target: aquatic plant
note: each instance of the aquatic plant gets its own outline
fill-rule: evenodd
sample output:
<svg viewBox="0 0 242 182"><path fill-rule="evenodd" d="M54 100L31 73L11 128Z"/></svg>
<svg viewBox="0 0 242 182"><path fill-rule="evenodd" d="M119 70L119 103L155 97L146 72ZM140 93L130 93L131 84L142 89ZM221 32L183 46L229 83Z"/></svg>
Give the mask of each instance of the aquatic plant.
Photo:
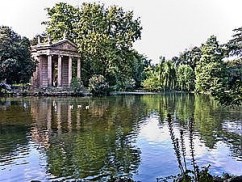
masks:
<svg viewBox="0 0 242 182"><path fill-rule="evenodd" d="M173 146L174 151L177 159L179 170L180 168L180 173L177 175L171 175L167 177L157 178L157 182L166 182L171 180L175 181L184 182L192 182L190 181L199 182L213 182L213 176L209 173L209 169L210 165L206 167L202 167L200 168L196 163L195 159L194 140L193 142L194 134L194 120L195 119L191 118L188 123L189 135L189 144L191 156L191 164L192 170L187 169L186 152L186 148L184 138L184 132L181 128L180 131L180 139L175 137L172 120L170 113L169 115L168 113L167 118L168 126Z"/></svg>

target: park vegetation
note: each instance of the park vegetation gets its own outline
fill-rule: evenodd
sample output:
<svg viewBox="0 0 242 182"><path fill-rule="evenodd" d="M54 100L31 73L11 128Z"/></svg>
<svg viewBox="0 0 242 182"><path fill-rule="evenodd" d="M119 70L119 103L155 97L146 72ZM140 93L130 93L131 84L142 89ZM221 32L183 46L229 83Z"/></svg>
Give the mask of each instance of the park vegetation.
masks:
<svg viewBox="0 0 242 182"><path fill-rule="evenodd" d="M46 8L48 19L42 23L46 25L46 30L41 35L42 41L46 41L48 37L55 41L62 39L63 35L76 44L81 55L82 63L82 78L81 82L85 87L89 87L91 92L95 95L107 94L113 90L128 90L141 89L158 92L175 90L176 91L195 92L214 95L222 104L240 104L242 99L242 61L241 57L242 53L242 28L235 29L231 40L224 44L220 44L215 36L209 37L206 42L201 45L188 49L169 60L162 56L160 56L159 64L154 65L145 55L141 54L133 48L133 44L141 38L142 28L140 18L135 18L133 11L126 11L122 8L114 5L107 7L103 4L99 3L84 3L79 7L75 7L66 3L58 3L51 8ZM36 62L31 58L30 49L30 44L33 45L37 44L37 36L30 41L25 37L22 37L16 33L9 27L4 26L0 26L0 80L10 84L17 83L27 83L35 70Z"/></svg>
<svg viewBox="0 0 242 182"><path fill-rule="evenodd" d="M213 95L217 99L223 104L228 105L237 105L241 103L242 99L242 61L241 57L242 53L242 49L241 45L242 41L242 27L234 30L233 38L227 44L220 44L215 36L209 37L206 42L199 47L194 47L183 52L178 57L174 57L170 60L167 60L161 55L159 64L153 65L146 69L147 78L142 83L143 88L150 91L169 91L173 90L180 91L193 92Z"/></svg>
<svg viewBox="0 0 242 182"><path fill-rule="evenodd" d="M11 29L10 27L4 26L0 26L0 81L5 80L5 82L9 84L18 83L27 83L32 75L34 71L36 66L36 62L31 58L30 47L30 42L28 38L24 37L22 37Z"/></svg>
<svg viewBox="0 0 242 182"><path fill-rule="evenodd" d="M90 85L93 90L93 84L99 85L100 83L92 83L96 80L99 82L100 79L96 79L98 77L104 80L103 85L100 85L100 88L104 89L108 85L115 90L122 90L132 85L133 88L139 88L144 77L144 68L148 66L149 62L145 56L137 52L133 47L135 41L141 38L141 34L142 26L139 18L135 18L133 11L124 11L123 8L116 6L105 7L105 4L95 3L84 3L79 7L74 7L66 3L57 3L54 7L45 9L47 10L48 20L42 23L46 25L46 32L54 42L63 38L63 33L65 33L66 38L67 38L76 44L81 55L82 63L82 81L85 86Z"/></svg>

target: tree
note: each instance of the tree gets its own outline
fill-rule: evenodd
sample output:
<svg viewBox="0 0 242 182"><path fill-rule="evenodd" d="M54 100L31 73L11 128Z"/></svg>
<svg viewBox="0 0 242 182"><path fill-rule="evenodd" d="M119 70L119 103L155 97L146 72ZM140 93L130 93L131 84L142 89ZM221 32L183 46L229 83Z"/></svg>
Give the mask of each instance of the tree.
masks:
<svg viewBox="0 0 242 182"><path fill-rule="evenodd" d="M142 28L139 18L135 19L132 11L125 12L121 7L115 6L111 6L107 8L102 4L96 3L83 3L79 9L65 3L58 3L52 8L47 8L47 13L49 17L48 21L44 22L47 26L46 32L55 40L62 38L64 32L66 33L66 37L76 43L82 56L83 62L83 66L85 77L84 84L86 84L88 79L92 77L93 74L103 75L108 82L114 84L118 81L124 82L126 80L132 78L132 68L134 59L132 46L134 42L141 37L141 32Z"/></svg>
<svg viewBox="0 0 242 182"><path fill-rule="evenodd" d="M147 77L142 83L142 85L145 90L152 91L160 91L161 89L161 84L159 72L158 70L154 69L155 67L152 68L151 65L148 69L147 67L146 73Z"/></svg>
<svg viewBox="0 0 242 182"><path fill-rule="evenodd" d="M42 22L42 24L47 25L46 32L49 36L50 35L53 40L59 40L63 38L63 37L65 33L66 38L74 42L76 41L77 37L78 36L76 32L77 24L80 20L80 14L79 9L72 6L66 3L60 2L61 3L57 3L54 7L50 8L46 8L47 14L49 16L49 20L44 22Z"/></svg>
<svg viewBox="0 0 242 182"><path fill-rule="evenodd" d="M103 75L93 75L91 79L90 77L89 84L89 88L90 92L94 95L92 96L96 96L109 95L110 89L109 90L109 85L106 81Z"/></svg>
<svg viewBox="0 0 242 182"><path fill-rule="evenodd" d="M233 29L234 33L231 40L229 40L227 44L225 44L226 49L224 50L225 54L228 58L225 65L226 67L226 72L224 77L221 82L217 85L217 88L212 90L212 94L218 101L224 105L240 105L242 102L242 58L241 60L242 52L242 27L236 29Z"/></svg>
<svg viewBox="0 0 242 182"><path fill-rule="evenodd" d="M230 40L229 41L226 45L228 49L230 57L231 56L236 56L241 57L242 55L242 27L239 28L233 30L234 34L231 36L234 37Z"/></svg>
<svg viewBox="0 0 242 182"><path fill-rule="evenodd" d="M35 62L31 57L30 48L30 44L29 40L25 37L22 37L13 31L10 27L4 26L0 26L0 80L6 80L6 82L10 84L15 83L27 83L32 75L35 69L36 64Z"/></svg>
<svg viewBox="0 0 242 182"><path fill-rule="evenodd" d="M134 51L133 58L130 59L134 61L131 62L132 74L132 78L135 82L135 88L139 88L141 87L141 83L146 77L146 75L145 70L150 66L151 62L152 61L145 56L141 54L140 54L136 51Z"/></svg>
<svg viewBox="0 0 242 182"><path fill-rule="evenodd" d="M196 79L196 90L199 92L210 92L215 89L221 83L224 76L225 70L224 64L222 60L223 58L223 52L215 36L211 36L201 48L201 58L197 64L197 65L195 69Z"/></svg>
<svg viewBox="0 0 242 182"><path fill-rule="evenodd" d="M177 84L179 89L181 90L190 91L194 90L195 86L195 74L192 68L188 65L180 65L177 70Z"/></svg>
<svg viewBox="0 0 242 182"><path fill-rule="evenodd" d="M183 51L185 52L180 53L179 57L173 57L172 60L177 66L182 64L189 65L194 71L196 66L196 65L199 60L200 60L201 56L201 50L200 48L195 46L195 47L192 48L188 50Z"/></svg>
<svg viewBox="0 0 242 182"><path fill-rule="evenodd" d="M163 64L163 72L161 78L162 76L161 83L164 89L169 89L169 90L177 88L176 87L176 71L174 63L173 63L170 61L165 61Z"/></svg>
<svg viewBox="0 0 242 182"><path fill-rule="evenodd" d="M222 81L217 87L217 88L212 90L212 94L221 104L226 105L232 105L232 106L236 105L240 105L242 102L242 60L240 59L236 59L238 60L232 60L227 62L226 67L226 75Z"/></svg>

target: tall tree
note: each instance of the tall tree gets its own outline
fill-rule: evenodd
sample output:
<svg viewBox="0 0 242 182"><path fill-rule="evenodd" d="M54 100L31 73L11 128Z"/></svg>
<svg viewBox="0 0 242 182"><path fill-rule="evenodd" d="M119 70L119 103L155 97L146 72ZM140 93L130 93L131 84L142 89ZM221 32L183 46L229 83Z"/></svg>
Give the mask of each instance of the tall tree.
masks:
<svg viewBox="0 0 242 182"><path fill-rule="evenodd" d="M232 38L227 44L227 46L229 53L230 56L236 56L241 57L242 55L242 27L238 28L233 30L234 34L233 33Z"/></svg>
<svg viewBox="0 0 242 182"><path fill-rule="evenodd" d="M215 36L211 36L201 48L201 58L197 64L195 71L196 77L196 90L199 92L209 92L221 82L224 76L224 64L222 60L223 58L223 53L221 48Z"/></svg>
<svg viewBox="0 0 242 182"><path fill-rule="evenodd" d="M192 48L184 51L185 52L180 53L179 57L173 57L172 60L177 66L182 64L189 65L194 71L196 66L196 65L199 60L200 60L201 56L201 50L200 48L195 46L195 47Z"/></svg>
<svg viewBox="0 0 242 182"><path fill-rule="evenodd" d="M171 62L173 61L165 61L163 64L163 75L161 81L162 84L164 89L169 89L167 90L175 89L176 87L176 71L174 63Z"/></svg>
<svg viewBox="0 0 242 182"><path fill-rule="evenodd" d="M242 59L238 59L236 60L232 60L227 62L226 67L226 77L225 75L222 81L216 88L212 90L212 95L223 104L226 105L238 105L242 104Z"/></svg>
<svg viewBox="0 0 242 182"><path fill-rule="evenodd" d="M217 88L212 90L212 95L223 104L226 105L238 105L242 104L242 51L242 27L233 30L234 33L231 40L230 39L226 45L225 43L225 55L230 59L227 59L226 64L226 73L224 77L221 82L217 85Z"/></svg>
<svg viewBox="0 0 242 182"><path fill-rule="evenodd" d="M115 6L111 6L107 8L102 4L96 3L83 3L79 9L65 3L58 3L52 8L48 8L47 11L49 17L48 21L44 22L47 26L47 31L53 39L60 39L65 31L67 37L77 44L83 60L83 67L86 78L88 79L95 74L102 75L110 82L115 83L117 78L122 82L131 76L130 72L134 56L131 56L133 51L133 43L141 37L141 32L142 28L139 18L135 19L134 16L133 11L124 11L121 7Z"/></svg>
<svg viewBox="0 0 242 182"><path fill-rule="evenodd" d="M177 69L177 84L179 89L182 90L189 91L193 91L195 87L195 74L193 69L188 65L180 65Z"/></svg>
<svg viewBox="0 0 242 182"><path fill-rule="evenodd" d="M4 26L0 26L0 80L6 80L9 84L16 83L24 83L28 82L33 73L35 69L36 64L35 62L31 57L30 48L30 44L29 40L25 37L22 37L13 31L10 27Z"/></svg>
<svg viewBox="0 0 242 182"><path fill-rule="evenodd" d="M48 21L43 22L41 23L47 26L46 31L47 34L50 35L53 40L59 40L63 38L63 36L74 42L76 41L77 37L76 31L77 25L80 19L80 14L79 9L72 6L66 3L60 2L61 3L57 3L54 7L50 8L46 8L47 14L49 18Z"/></svg>

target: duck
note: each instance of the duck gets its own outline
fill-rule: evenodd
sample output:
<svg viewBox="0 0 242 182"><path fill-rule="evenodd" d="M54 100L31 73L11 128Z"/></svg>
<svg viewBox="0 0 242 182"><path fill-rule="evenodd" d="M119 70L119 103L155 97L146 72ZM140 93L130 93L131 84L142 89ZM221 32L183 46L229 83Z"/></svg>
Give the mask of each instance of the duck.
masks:
<svg viewBox="0 0 242 182"><path fill-rule="evenodd" d="M85 107L85 109L89 109L89 105Z"/></svg>

